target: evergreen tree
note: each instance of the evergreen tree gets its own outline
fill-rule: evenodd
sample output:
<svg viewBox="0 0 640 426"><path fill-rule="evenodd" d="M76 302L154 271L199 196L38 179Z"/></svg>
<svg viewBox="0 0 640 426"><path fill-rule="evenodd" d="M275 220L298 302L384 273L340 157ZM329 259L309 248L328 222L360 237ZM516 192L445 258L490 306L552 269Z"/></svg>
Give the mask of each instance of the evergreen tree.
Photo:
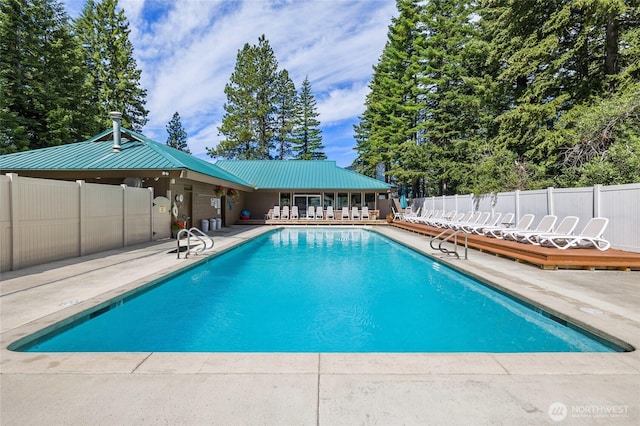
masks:
<svg viewBox="0 0 640 426"><path fill-rule="evenodd" d="M166 143L169 146L177 149L189 154L191 153L187 145L187 134L181 123L180 117L178 112L175 112L172 118L167 125L166 129L168 133L168 137Z"/></svg>
<svg viewBox="0 0 640 426"><path fill-rule="evenodd" d="M268 41L263 34L259 39L257 46L251 46L247 43L237 55L236 64L229 83L225 85L225 93L228 101L224 104L225 112L219 131L225 138L216 149L209 149L209 155L227 158L252 159L272 159L271 151L275 148L274 138L276 133L275 111L278 100L278 93L280 78L277 61Z"/></svg>
<svg viewBox="0 0 640 426"><path fill-rule="evenodd" d="M319 128L320 123L316 118L320 115L317 111L317 103L312 93L310 81L307 76L303 82L297 104L296 125L293 131L293 149L296 153L295 158L303 160L325 160L327 157L323 150L321 131Z"/></svg>
<svg viewBox="0 0 640 426"><path fill-rule="evenodd" d="M424 167L415 164L415 156L406 157L413 165L405 164L400 156L412 148L406 146L402 148L403 144L415 145L422 143L417 127L420 115L418 78L421 66L417 52L417 46L422 36L419 29L420 2L416 0L397 0L399 15L392 19L388 34L388 39L378 63L374 68L374 72L365 104L366 108L358 125L354 126L358 157L354 163L354 168L361 173L374 177L379 166L383 168L387 181L403 183L415 186L424 176Z"/></svg>
<svg viewBox="0 0 640 426"><path fill-rule="evenodd" d="M482 60L478 58L479 52L472 43L477 31L471 18L474 11L471 1L445 0L432 0L425 6L421 21L424 31L424 36L419 44L418 55L423 66L420 73L419 84L421 91L421 115L418 128L426 146L426 180L429 188L437 194L447 194L456 193L466 180L473 146L482 123L482 112L476 91L477 76Z"/></svg>
<svg viewBox="0 0 640 426"><path fill-rule="evenodd" d="M275 112L277 123L276 131L277 147L277 159L283 160L290 157L292 152L292 141L291 134L294 124L297 100L297 95L294 83L290 78L287 71L284 70L279 73L278 88L276 101Z"/></svg>
<svg viewBox="0 0 640 426"><path fill-rule="evenodd" d="M68 17L59 1L31 0L7 0L0 3L0 153L7 153L56 145L82 140L90 134L84 119L88 103L85 97L86 90L83 86L85 75L80 47L72 35Z"/></svg>
<svg viewBox="0 0 640 426"><path fill-rule="evenodd" d="M492 140L492 145L503 151L511 151L515 157L513 166L522 177L519 187L523 189L540 188L553 184L554 177L562 172L559 156L566 142L557 131L559 121L574 108L591 103L594 98L614 91L622 77L621 72L629 64L638 63L638 55L628 48L637 43L638 11L636 0L596 0L577 2L568 0L558 1L517 2L513 0L487 2L481 13L487 29L486 38L491 41L494 59L504 66L496 77L501 86L508 88L506 109L495 119L500 126L498 135Z"/></svg>
<svg viewBox="0 0 640 426"><path fill-rule="evenodd" d="M93 123L96 133L111 125L109 112L114 111L123 112L123 126L139 132L146 123L148 112L145 108L147 91L140 86L141 70L138 69L133 54L133 47L129 39L129 25L123 10L117 11L118 0L103 0L97 3L93 0L88 0L76 24L76 32L84 48L85 62L89 72L88 83L91 88L92 102L96 109Z"/></svg>

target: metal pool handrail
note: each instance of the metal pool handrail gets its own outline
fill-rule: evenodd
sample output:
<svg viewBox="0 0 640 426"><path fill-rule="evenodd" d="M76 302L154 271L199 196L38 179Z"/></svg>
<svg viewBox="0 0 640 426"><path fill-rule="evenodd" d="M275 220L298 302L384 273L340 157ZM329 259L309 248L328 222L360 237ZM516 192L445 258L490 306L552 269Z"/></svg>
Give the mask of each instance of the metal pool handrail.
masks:
<svg viewBox="0 0 640 426"><path fill-rule="evenodd" d="M457 236L460 232L464 234L464 260L469 260L467 255L468 249L467 232L461 230L457 230L447 237L440 241L438 247L434 247L433 242L443 236L448 232L454 230L450 229L446 229L434 237L430 241L430 245L432 249L440 251L449 255L454 255L460 260L460 256L458 253L458 247ZM449 241L453 236L454 240L453 243L455 248L452 250L442 247L443 243Z"/></svg>
<svg viewBox="0 0 640 426"><path fill-rule="evenodd" d="M198 247L195 252L197 254L203 253L204 251L212 249L214 245L214 240L209 236L196 227L193 227L189 229L181 229L178 233L176 238L177 244L177 258L180 259L180 240L182 236L186 234L187 240L187 249L185 253L185 260L191 252L190 247L191 247L190 242L191 237L195 238L202 242L202 246ZM210 241L210 247L208 244ZM203 239L206 238L207 240Z"/></svg>

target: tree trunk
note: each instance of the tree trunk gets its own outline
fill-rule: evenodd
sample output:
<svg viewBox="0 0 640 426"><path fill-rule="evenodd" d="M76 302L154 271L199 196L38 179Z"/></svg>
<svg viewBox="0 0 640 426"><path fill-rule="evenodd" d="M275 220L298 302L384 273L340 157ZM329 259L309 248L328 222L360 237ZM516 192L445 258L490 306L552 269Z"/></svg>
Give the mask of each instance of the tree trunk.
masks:
<svg viewBox="0 0 640 426"><path fill-rule="evenodd" d="M609 14L607 19L606 30L605 65L605 75L617 75L619 72L618 66L619 48L619 33L618 22L613 14ZM615 82L611 81L609 89L610 91L615 89Z"/></svg>

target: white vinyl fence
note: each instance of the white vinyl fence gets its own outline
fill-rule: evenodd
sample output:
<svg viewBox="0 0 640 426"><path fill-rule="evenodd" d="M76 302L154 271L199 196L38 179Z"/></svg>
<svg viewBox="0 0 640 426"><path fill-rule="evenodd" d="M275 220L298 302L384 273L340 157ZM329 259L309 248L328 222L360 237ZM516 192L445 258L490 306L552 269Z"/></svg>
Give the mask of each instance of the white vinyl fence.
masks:
<svg viewBox="0 0 640 426"><path fill-rule="evenodd" d="M85 255L152 240L152 217L153 191L134 187L92 184L81 181L72 182L22 177L15 174L0 175L0 272L18 269L47 262Z"/></svg>
<svg viewBox="0 0 640 426"><path fill-rule="evenodd" d="M527 191L502 192L495 194L484 194L474 198L474 194L418 198L412 200L412 205L431 210L462 211L489 211L502 214L512 212L518 218L527 213L534 214L538 221L543 215L552 214L558 216L559 220L566 216L572 215L581 218L575 232L579 233L589 220L594 217L607 217L610 221L603 237L610 241L613 248L627 251L640 252L640 183L622 185L608 186L597 185L593 187L534 190Z"/></svg>

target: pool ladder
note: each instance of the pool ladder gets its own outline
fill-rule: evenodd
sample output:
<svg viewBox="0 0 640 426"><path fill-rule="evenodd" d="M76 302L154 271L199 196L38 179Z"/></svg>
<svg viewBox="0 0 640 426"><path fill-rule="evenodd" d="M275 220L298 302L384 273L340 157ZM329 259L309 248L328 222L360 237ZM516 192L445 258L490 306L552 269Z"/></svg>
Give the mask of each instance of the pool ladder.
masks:
<svg viewBox="0 0 640 426"><path fill-rule="evenodd" d="M430 245L432 249L440 251L448 255L453 255L460 259L460 256L458 252L458 234L464 234L464 259L467 260L468 258L467 254L468 250L467 233L462 230L458 230L446 229L434 237L430 241ZM449 241L453 237L453 250L443 247L444 243ZM452 232L452 234L441 240L440 239L442 237L448 232ZM440 241L437 247L434 246L434 240L440 240Z"/></svg>
<svg viewBox="0 0 640 426"><path fill-rule="evenodd" d="M195 255L200 254L204 252L213 248L214 244L214 240L209 236L196 227L193 227L189 229L182 229L178 232L176 240L177 240L177 258L180 259L180 247L181 249L180 241L185 235L187 243L187 248L185 252L185 260L192 253L191 248L191 238L195 238L202 243L202 245L198 245L193 252Z"/></svg>

